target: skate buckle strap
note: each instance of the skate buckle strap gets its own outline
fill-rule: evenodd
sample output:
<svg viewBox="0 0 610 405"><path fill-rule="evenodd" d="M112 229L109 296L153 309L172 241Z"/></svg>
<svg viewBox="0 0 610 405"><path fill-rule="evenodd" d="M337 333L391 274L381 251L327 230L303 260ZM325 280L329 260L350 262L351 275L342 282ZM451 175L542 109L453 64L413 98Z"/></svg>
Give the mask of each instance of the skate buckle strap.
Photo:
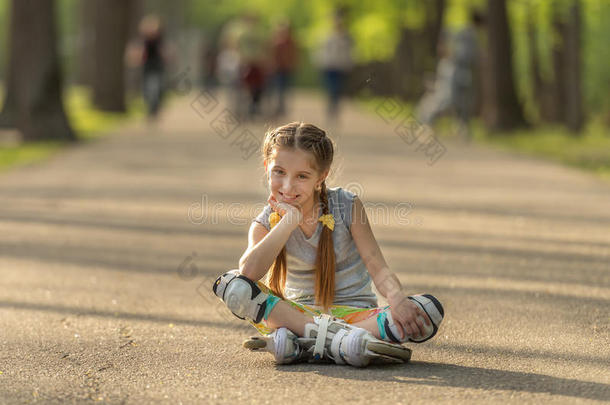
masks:
<svg viewBox="0 0 610 405"><path fill-rule="evenodd" d="M274 353L276 360L280 360L280 362L284 359L284 355L283 350L285 346L285 342L287 338L286 328L278 328L275 333L276 335L274 345Z"/></svg>
<svg viewBox="0 0 610 405"><path fill-rule="evenodd" d="M324 348L326 341L326 337L328 329L329 322L330 320L330 316L326 314L322 314L319 319L318 325L319 325L315 344L313 356L314 360L318 360L322 359L324 352Z"/></svg>
<svg viewBox="0 0 610 405"><path fill-rule="evenodd" d="M335 335L332 340L331 345L330 351L334 358L335 363L341 365L346 364L341 353L340 348L343 337L349 332L345 329L340 329Z"/></svg>
<svg viewBox="0 0 610 405"><path fill-rule="evenodd" d="M256 323L260 323L265 313L265 309L267 302L268 295L264 293L260 293L250 301L255 305L252 308L252 314L250 314L251 319Z"/></svg>

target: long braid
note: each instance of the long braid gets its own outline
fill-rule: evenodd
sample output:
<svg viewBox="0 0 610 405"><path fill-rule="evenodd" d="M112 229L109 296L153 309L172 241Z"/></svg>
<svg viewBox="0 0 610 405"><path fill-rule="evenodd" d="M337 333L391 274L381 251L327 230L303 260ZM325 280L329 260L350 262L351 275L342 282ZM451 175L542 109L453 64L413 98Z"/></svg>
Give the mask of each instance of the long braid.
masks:
<svg viewBox="0 0 610 405"><path fill-rule="evenodd" d="M282 299L286 299L284 295L287 274L286 255L286 248L284 245L281 250L273 264L271 272L267 273L266 284L270 289L274 295Z"/></svg>
<svg viewBox="0 0 610 405"><path fill-rule="evenodd" d="M316 262L315 289L315 300L317 304L323 306L325 310L332 305L334 298L335 288L335 255L332 237L332 232L328 227L323 226L319 241ZM327 191L325 182L321 182L320 201L322 209L322 214L325 215L330 213Z"/></svg>

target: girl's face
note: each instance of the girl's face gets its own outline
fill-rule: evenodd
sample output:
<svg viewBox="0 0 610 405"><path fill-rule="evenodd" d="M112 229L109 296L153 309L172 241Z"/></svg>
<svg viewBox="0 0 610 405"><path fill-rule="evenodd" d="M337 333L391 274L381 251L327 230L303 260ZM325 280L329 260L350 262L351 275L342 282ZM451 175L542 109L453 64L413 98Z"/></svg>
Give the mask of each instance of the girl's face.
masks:
<svg viewBox="0 0 610 405"><path fill-rule="evenodd" d="M294 148L278 148L275 152L269 162L265 163L266 169L268 176L271 193L277 201L287 203L301 208L308 203L314 196L316 187L327 175L328 171L321 174L312 166L313 162L313 158L310 153Z"/></svg>

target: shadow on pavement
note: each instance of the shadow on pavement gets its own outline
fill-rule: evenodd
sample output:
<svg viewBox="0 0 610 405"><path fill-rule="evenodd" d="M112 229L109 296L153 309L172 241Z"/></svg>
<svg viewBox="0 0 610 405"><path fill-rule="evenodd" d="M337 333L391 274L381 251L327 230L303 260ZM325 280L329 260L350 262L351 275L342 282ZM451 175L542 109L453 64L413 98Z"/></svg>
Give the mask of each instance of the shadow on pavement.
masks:
<svg viewBox="0 0 610 405"><path fill-rule="evenodd" d="M198 319L188 319L169 315L138 313L119 311L96 309L90 309L68 306L8 301L0 301L0 308L9 308L23 310L51 312L73 316L84 316L115 319L120 320L128 320L166 324L170 323L178 325L218 328L232 332L241 331L247 332L253 335L257 334L256 329L248 323L239 320L232 315L224 306L218 305L211 311L208 305L207 313L204 317L209 318L210 312L217 312L222 319L218 320Z"/></svg>
<svg viewBox="0 0 610 405"><path fill-rule="evenodd" d="M364 369L356 369L331 364L317 365L277 366L278 370L298 372L313 372L328 377L349 379L353 380L393 382L409 385L419 385L445 387L472 388L482 390L502 390L520 392L539 393L597 400L607 400L610 396L610 385L606 384L554 377L540 374L510 371L439 363L412 362L407 365L380 365L370 366Z"/></svg>

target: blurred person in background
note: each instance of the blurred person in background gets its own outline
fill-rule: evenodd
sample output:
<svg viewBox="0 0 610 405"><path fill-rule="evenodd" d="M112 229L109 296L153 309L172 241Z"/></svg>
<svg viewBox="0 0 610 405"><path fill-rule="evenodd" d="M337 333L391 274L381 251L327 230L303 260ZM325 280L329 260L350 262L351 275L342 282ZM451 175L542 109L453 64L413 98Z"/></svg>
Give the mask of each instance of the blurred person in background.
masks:
<svg viewBox="0 0 610 405"><path fill-rule="evenodd" d="M470 14L470 24L459 31L456 35L454 42L454 46L453 57L455 69L452 82L452 102L454 107L455 113L460 125L459 131L463 138L470 139L470 121L473 113L476 90L475 92L476 75L478 72L478 67L479 49L477 37L478 35L477 31L482 28L484 21L483 17L478 11L474 10Z"/></svg>
<svg viewBox="0 0 610 405"><path fill-rule="evenodd" d="M214 92L218 84L218 59L219 53L217 41L213 40L209 37L205 36L202 42L201 51L201 64L202 68L201 79L201 83L206 90L210 92Z"/></svg>
<svg viewBox="0 0 610 405"><path fill-rule="evenodd" d="M144 99L147 106L148 117L151 122L157 118L162 102L164 91L166 66L169 58L168 51L165 45L164 40L162 23L159 17L155 15L148 15L142 19L139 25L139 38L137 43L131 45L128 49L129 56L131 66L135 64L141 66L141 70L142 90Z"/></svg>
<svg viewBox="0 0 610 405"><path fill-rule="evenodd" d="M470 122L474 106L475 89L478 55L477 29L481 28L484 22L482 15L477 11L472 11L470 17L470 24L458 31L451 42L446 32L440 37L438 49L439 60L434 84L422 98L417 108L417 117L423 124L430 125L442 114L449 111L455 115L459 125L458 132L463 139L470 140Z"/></svg>
<svg viewBox="0 0 610 405"><path fill-rule="evenodd" d="M432 83L427 84L427 90L420 100L416 109L416 113L417 119L423 124L431 126L438 116L452 107L453 99L453 83L455 72L455 66L454 61L451 57L451 50L448 35L445 31L439 38L437 49L438 62L435 77Z"/></svg>
<svg viewBox="0 0 610 405"><path fill-rule="evenodd" d="M253 118L261 113L261 102L266 79L265 63L268 58L266 40L261 29L259 18L256 14L250 13L234 18L226 23L222 31L220 42L220 52L218 56L218 75L220 83L228 87L232 106L231 112L241 119Z"/></svg>
<svg viewBox="0 0 610 405"><path fill-rule="evenodd" d="M252 119L261 114L261 102L264 89L266 82L266 74L265 65L268 55L267 42L260 25L260 20L257 14L249 14L244 17L245 22L244 28L240 33L238 37L238 47L241 65L241 79L249 97L248 113L248 117Z"/></svg>
<svg viewBox="0 0 610 405"><path fill-rule="evenodd" d="M291 84L294 71L298 62L298 46L292 33L292 28L289 21L283 21L278 26L274 33L271 41L273 80L274 89L277 97L274 112L275 116L281 116L285 114L286 110L286 94Z"/></svg>
<svg viewBox="0 0 610 405"><path fill-rule="evenodd" d="M352 53L353 41L346 28L345 19L345 10L340 10L335 13L334 20L334 27L333 31L326 39L316 53L315 58L318 66L322 72L325 87L328 97L328 101L327 114L330 121L337 119L339 112L339 103L345 84L347 77L353 66Z"/></svg>
<svg viewBox="0 0 610 405"><path fill-rule="evenodd" d="M227 89L229 102L232 112L239 117L243 117L243 110L245 105L241 79L241 59L238 44L239 37L244 28L244 21L243 17L237 17L225 23L222 29L219 41L219 52L217 58L217 76L219 83Z"/></svg>

